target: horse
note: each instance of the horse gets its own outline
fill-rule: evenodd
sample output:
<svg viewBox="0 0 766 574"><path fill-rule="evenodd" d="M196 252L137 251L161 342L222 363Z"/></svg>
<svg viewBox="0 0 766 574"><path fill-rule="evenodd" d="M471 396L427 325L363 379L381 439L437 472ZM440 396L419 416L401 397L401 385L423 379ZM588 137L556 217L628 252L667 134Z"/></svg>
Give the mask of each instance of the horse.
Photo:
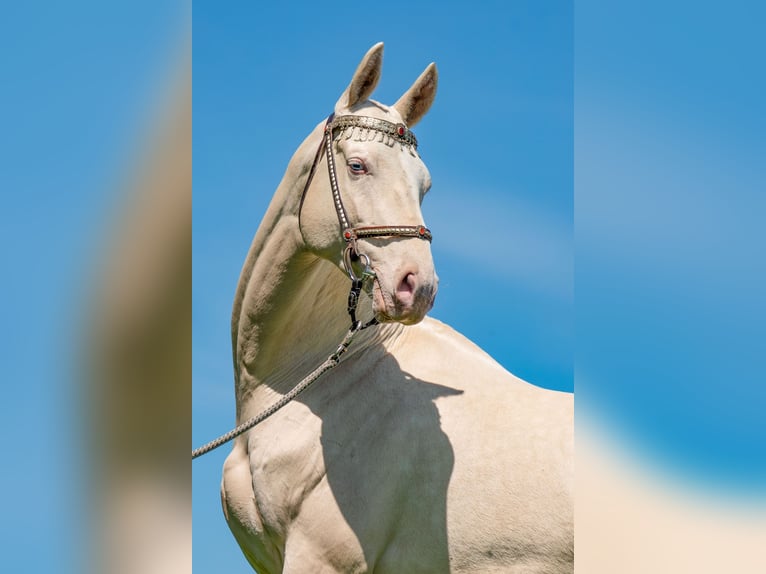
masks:
<svg viewBox="0 0 766 574"><path fill-rule="evenodd" d="M224 464L221 493L224 518L249 563L259 574L334 573L560 573L573 571L573 395L537 387L512 375L471 341L427 314L434 302L438 284L430 249L431 233L422 221L421 202L431 185L431 177L417 150L417 140L410 129L427 113L434 99L439 74L432 62L392 107L369 99L381 75L383 43L368 50L329 118L316 126L294 154L255 235L241 272L231 315L237 422L246 421L287 395L299 380L332 356L336 364L309 389L236 440Z"/></svg>

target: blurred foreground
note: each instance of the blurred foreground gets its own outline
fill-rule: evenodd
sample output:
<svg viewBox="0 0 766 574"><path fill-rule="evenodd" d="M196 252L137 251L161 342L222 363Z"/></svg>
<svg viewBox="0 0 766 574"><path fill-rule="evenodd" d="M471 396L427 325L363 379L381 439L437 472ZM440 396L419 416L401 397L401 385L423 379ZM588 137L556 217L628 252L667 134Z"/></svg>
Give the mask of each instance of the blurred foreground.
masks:
<svg viewBox="0 0 766 574"><path fill-rule="evenodd" d="M576 572L587 574L629 574L690 573L701 574L766 572L766 554L763 549L766 538L766 502L747 502L731 492L704 489L689 478L672 477L662 466L654 466L645 458L640 458L613 439L614 430L580 411L576 422Z"/></svg>
<svg viewBox="0 0 766 574"><path fill-rule="evenodd" d="M191 71L188 65L155 129L146 154L111 222L109 234L102 245L96 292L91 302L86 359L90 375L85 391L88 426L87 450L92 471L90 505L93 512L89 552L93 572L174 574L191 571L191 461L189 456L191 424L191 188Z"/></svg>

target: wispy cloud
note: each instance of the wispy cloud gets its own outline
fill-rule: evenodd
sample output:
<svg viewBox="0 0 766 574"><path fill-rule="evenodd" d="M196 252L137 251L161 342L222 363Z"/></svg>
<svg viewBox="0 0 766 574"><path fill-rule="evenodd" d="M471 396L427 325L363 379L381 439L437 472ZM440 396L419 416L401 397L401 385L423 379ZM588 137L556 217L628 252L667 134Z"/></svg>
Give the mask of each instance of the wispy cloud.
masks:
<svg viewBox="0 0 766 574"><path fill-rule="evenodd" d="M526 288L564 299L571 299L573 288L573 222L564 215L522 198L522 194L510 191L478 190L474 188L459 189L439 187L424 205L424 214L435 235L435 251L442 250L459 259L481 266L487 274L501 280L521 283Z"/></svg>

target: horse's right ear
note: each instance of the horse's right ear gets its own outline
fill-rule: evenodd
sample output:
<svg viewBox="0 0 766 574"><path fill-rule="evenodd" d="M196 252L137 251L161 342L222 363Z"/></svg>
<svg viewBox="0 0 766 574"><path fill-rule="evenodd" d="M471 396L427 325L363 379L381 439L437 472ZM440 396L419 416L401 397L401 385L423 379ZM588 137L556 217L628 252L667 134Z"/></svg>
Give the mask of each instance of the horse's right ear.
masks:
<svg viewBox="0 0 766 574"><path fill-rule="evenodd" d="M430 108L434 100L438 81L438 74L435 64L431 63L410 88L393 106L400 114L405 124L409 127L414 126L425 114Z"/></svg>
<svg viewBox="0 0 766 574"><path fill-rule="evenodd" d="M380 77L381 72L383 49L383 43L379 42L372 47L365 55L356 70L350 84L342 94L336 105L336 110L344 108L350 108L360 102L367 100L374 90Z"/></svg>

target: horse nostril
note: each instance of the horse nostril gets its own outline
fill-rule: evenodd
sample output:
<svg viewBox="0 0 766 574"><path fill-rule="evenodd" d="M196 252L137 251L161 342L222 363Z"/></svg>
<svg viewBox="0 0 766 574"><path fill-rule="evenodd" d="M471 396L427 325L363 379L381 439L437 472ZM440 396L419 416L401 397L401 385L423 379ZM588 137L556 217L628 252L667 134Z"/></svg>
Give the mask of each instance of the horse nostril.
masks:
<svg viewBox="0 0 766 574"><path fill-rule="evenodd" d="M410 272L405 275L399 283L396 290L396 295L399 301L403 303L408 304L412 302L417 284L416 274Z"/></svg>

